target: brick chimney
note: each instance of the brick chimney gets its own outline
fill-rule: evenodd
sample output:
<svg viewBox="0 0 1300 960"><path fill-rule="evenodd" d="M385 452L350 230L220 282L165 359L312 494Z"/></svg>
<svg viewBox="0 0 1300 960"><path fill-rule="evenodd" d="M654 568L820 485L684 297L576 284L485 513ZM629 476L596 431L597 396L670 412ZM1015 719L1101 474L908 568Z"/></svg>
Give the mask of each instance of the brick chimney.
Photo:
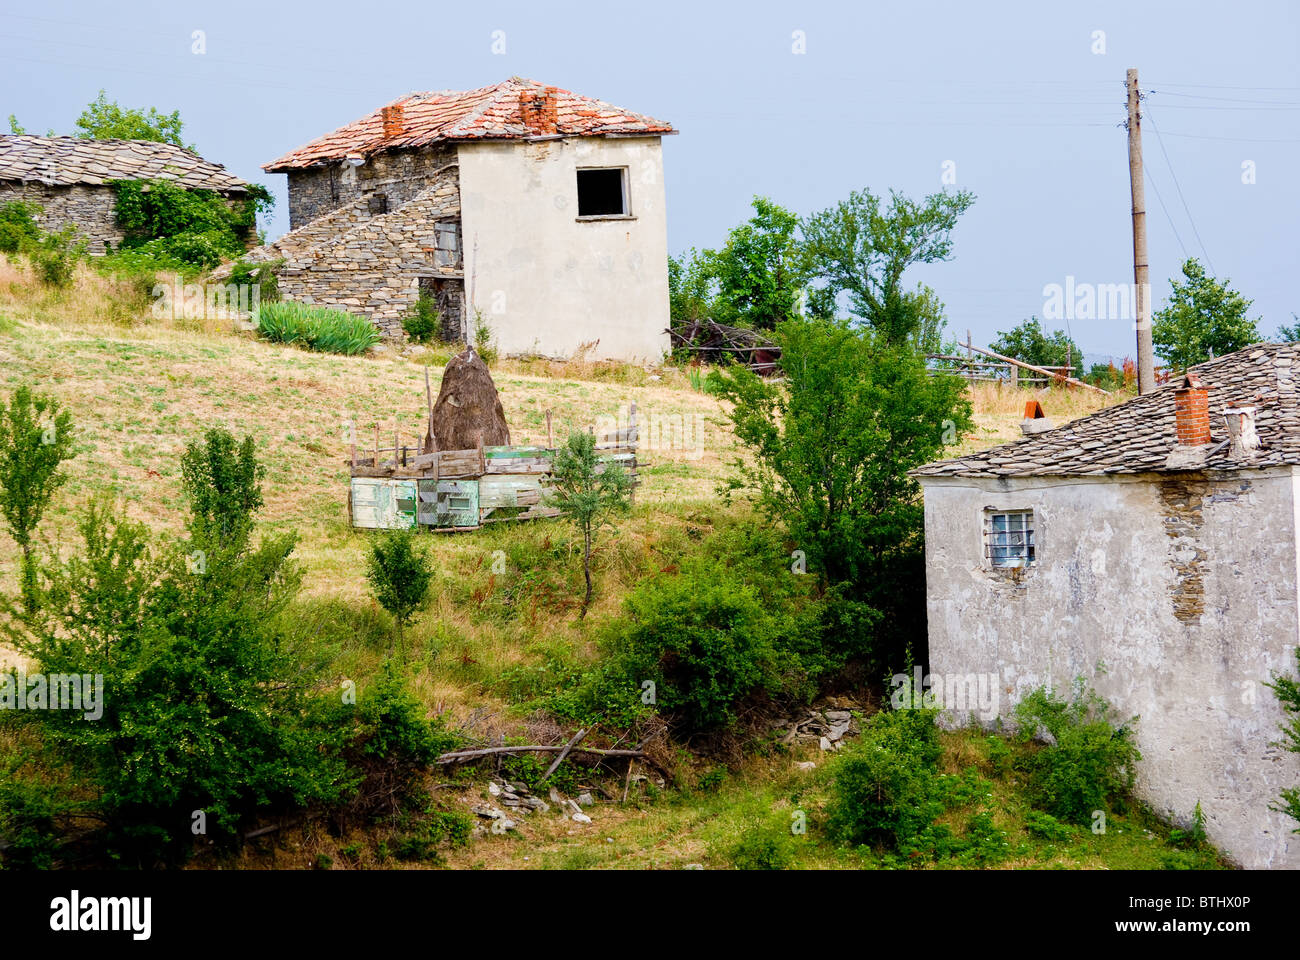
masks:
<svg viewBox="0 0 1300 960"><path fill-rule="evenodd" d="M388 138L400 137L406 132L404 114L404 107L401 103L380 108L383 127L383 137Z"/></svg>
<svg viewBox="0 0 1300 960"><path fill-rule="evenodd" d="M1188 373L1178 387L1174 389L1175 401L1176 436L1178 445L1191 446L1203 446L1211 443L1210 422L1208 404L1208 393L1196 374Z"/></svg>
<svg viewBox="0 0 1300 960"><path fill-rule="evenodd" d="M541 90L524 90L519 93L520 110L523 124L533 136L551 136L557 133L557 87L549 86Z"/></svg>

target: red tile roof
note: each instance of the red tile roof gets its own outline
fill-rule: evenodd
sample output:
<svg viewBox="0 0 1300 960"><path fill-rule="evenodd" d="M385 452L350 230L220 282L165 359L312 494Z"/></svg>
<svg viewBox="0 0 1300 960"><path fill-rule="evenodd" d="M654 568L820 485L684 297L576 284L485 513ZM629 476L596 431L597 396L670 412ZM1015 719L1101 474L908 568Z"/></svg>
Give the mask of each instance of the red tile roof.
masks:
<svg viewBox="0 0 1300 960"><path fill-rule="evenodd" d="M522 94L535 96L553 90L556 97L556 135L569 136L633 135L637 134L660 135L676 133L669 124L564 90L519 77L477 90L411 93L358 120L317 139L263 166L267 172L289 171L352 155L370 155L385 150L426 146L441 141L496 139L525 139L538 134L525 125L520 102ZM404 130L400 135L385 137L383 111L396 106L402 107Z"/></svg>

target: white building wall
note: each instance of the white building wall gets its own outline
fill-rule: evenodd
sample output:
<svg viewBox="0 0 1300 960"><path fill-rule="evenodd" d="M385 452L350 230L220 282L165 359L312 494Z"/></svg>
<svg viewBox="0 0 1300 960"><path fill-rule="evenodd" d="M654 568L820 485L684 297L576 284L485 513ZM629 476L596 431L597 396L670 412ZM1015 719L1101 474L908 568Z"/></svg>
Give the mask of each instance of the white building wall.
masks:
<svg viewBox="0 0 1300 960"><path fill-rule="evenodd" d="M1043 684L1065 693L1080 675L1125 718L1137 715L1136 742L1143 756L1137 771L1137 791L1159 813L1184 824L1200 801L1211 840L1245 867L1300 867L1300 838L1291 819L1268 809L1284 788L1300 785L1300 757L1275 746L1285 715L1265 684L1277 673L1294 674L1300 633L1297 609L1297 481L1289 468L1208 477L924 479L930 672L940 674L993 673L999 680L998 713L1007 717L1024 694ZM983 517L986 508L1035 510L1037 563L1021 573L991 570L983 557Z"/></svg>
<svg viewBox="0 0 1300 960"><path fill-rule="evenodd" d="M571 138L520 143L471 142L459 146L462 235L470 328L476 306L490 325L497 348L508 354L530 353L569 357L584 343L599 341L587 357L656 362L669 350L666 217L661 145L658 137L636 138ZM623 219L577 220L577 168L626 166L630 217Z"/></svg>

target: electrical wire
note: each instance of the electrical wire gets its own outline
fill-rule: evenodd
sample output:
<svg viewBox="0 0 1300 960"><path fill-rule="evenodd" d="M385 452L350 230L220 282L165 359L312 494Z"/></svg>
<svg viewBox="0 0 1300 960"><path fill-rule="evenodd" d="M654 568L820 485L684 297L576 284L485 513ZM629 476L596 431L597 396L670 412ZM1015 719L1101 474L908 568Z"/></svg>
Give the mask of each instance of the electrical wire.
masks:
<svg viewBox="0 0 1300 960"><path fill-rule="evenodd" d="M1157 135L1157 139L1171 174L1175 187L1189 220L1194 235L1201 249L1211 273L1217 273L1213 266L1207 250L1196 226L1188 204L1186 200L1166 149L1157 124L1148 104L1145 113L1151 121L1152 126Z"/></svg>

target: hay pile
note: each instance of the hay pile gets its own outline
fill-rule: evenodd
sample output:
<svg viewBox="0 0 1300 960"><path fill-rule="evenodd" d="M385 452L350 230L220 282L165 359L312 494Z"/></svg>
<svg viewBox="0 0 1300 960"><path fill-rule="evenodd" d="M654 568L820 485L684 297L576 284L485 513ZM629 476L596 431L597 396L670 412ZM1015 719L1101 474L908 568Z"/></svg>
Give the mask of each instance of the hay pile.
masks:
<svg viewBox="0 0 1300 960"><path fill-rule="evenodd" d="M495 384L485 363L473 348L469 348L449 361L444 372L438 397L432 412L432 427L438 450L474 450L479 446L504 446L510 443L509 430Z"/></svg>

